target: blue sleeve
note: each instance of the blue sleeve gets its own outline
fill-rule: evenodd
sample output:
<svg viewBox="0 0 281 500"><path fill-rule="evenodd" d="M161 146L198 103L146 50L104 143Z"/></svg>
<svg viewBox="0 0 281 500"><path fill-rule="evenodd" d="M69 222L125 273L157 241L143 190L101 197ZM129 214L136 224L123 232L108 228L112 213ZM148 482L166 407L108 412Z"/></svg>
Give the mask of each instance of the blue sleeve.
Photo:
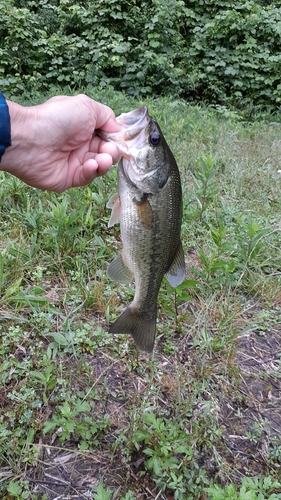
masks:
<svg viewBox="0 0 281 500"><path fill-rule="evenodd" d="M8 106L5 98L3 94L0 92L0 162L3 155L7 147L11 145L11 131L10 118Z"/></svg>

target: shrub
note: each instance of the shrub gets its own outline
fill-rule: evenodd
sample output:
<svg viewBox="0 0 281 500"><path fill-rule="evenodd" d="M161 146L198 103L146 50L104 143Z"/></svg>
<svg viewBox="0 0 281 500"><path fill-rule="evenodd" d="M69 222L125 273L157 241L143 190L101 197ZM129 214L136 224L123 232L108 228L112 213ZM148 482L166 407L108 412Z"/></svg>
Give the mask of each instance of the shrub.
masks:
<svg viewBox="0 0 281 500"><path fill-rule="evenodd" d="M202 100L208 103L231 104L250 103L275 107L281 100L280 70L281 66L280 36L281 26L281 2L267 5L263 0L240 2L221 0L217 2L188 0L156 0L152 2L108 0L41 0L37 2L30 0L0 0L1 14L0 37L0 84L3 91L16 95L33 88L48 89L57 83L72 90L80 89L89 85L104 87L108 85L132 95L148 95L171 94L195 101Z"/></svg>

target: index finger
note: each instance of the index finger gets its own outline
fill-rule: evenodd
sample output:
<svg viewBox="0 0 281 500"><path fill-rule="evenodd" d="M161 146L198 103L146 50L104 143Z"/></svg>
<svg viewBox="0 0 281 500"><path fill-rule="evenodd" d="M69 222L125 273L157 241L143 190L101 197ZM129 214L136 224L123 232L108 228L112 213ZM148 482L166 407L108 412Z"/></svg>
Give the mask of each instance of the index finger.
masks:
<svg viewBox="0 0 281 500"><path fill-rule="evenodd" d="M115 144L111 142L107 142L103 140L99 137L98 136L94 136L91 141L90 146L90 152L99 153L105 153L109 154L112 158L112 164L117 163L120 157L120 152L118 148Z"/></svg>

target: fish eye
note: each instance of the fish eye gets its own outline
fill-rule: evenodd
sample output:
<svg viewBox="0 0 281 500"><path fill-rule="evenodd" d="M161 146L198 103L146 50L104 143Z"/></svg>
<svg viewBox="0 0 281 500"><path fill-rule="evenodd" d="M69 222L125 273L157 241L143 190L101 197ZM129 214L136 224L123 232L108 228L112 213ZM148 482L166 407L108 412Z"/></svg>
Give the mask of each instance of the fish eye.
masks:
<svg viewBox="0 0 281 500"><path fill-rule="evenodd" d="M149 139L152 146L156 146L160 143L160 139L161 137L159 132L155 130L156 131L151 132Z"/></svg>

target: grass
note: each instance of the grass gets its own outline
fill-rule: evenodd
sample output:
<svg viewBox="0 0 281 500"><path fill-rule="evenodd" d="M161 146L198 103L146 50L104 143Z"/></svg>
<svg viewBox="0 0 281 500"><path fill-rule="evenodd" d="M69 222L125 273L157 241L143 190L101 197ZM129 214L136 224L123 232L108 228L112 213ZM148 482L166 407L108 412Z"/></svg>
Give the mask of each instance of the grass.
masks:
<svg viewBox="0 0 281 500"><path fill-rule="evenodd" d="M116 189L116 169L87 187L58 195L31 189L9 175L1 173L0 198L1 223L0 246L0 496L4 499L59 499L130 500L224 500L281 499L281 402L280 398L281 308L280 236L281 182L278 173L281 155L280 125L275 118L260 115L250 122L246 116L223 108L209 109L163 98L145 102L160 125L176 157L181 172L184 196L182 237L187 263L187 280L174 292L165 279L160 292L156 347L153 356L137 352L129 337L108 335L108 326L132 298L133 289L110 282L105 273L107 265L120 249L119 227L108 229L107 199ZM144 104L111 91L95 93L92 88L86 92L113 107L117 114ZM23 103L39 103L46 97L35 95L21 98Z"/></svg>

